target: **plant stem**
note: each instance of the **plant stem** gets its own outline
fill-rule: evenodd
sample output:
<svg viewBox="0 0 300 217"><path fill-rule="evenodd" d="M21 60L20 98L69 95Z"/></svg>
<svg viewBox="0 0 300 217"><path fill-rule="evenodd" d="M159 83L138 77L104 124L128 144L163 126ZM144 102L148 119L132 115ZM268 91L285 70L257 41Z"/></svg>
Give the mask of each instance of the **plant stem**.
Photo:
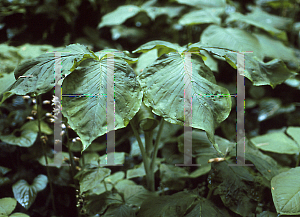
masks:
<svg viewBox="0 0 300 217"><path fill-rule="evenodd" d="M158 150L159 143L161 136L162 130L164 125L164 121L163 116L160 121L159 128L155 142L154 146L154 150L153 152L151 164L150 168L152 172L154 171L154 167L157 154Z"/></svg>
<svg viewBox="0 0 300 217"><path fill-rule="evenodd" d="M41 113L40 107L41 103L41 97L42 96L38 95L36 97L37 108L38 126L39 131L38 133L38 137L40 141L42 144L43 153L45 158L46 165L47 177L48 175L50 189L51 195L51 200L54 213L56 216L56 209L54 200L54 196L52 183L51 179L48 165L48 161L45 148L45 145L43 141L41 141L41 126L40 122L41 118L40 119Z"/></svg>
<svg viewBox="0 0 300 217"><path fill-rule="evenodd" d="M131 121L130 120L130 124L134 134L137 140L142 156L144 164L145 172L146 172L147 186L150 191L154 191L154 187L152 183L151 184L150 172L150 168L149 159L146 152L140 137L136 127L134 123Z"/></svg>
<svg viewBox="0 0 300 217"><path fill-rule="evenodd" d="M300 159L300 155L299 151L297 157L296 166L294 167L298 167L299 165Z"/></svg>
<svg viewBox="0 0 300 217"><path fill-rule="evenodd" d="M153 151L153 130L149 130L151 131L144 131L145 139L145 144L146 152L148 156L152 156L151 155Z"/></svg>
<svg viewBox="0 0 300 217"><path fill-rule="evenodd" d="M80 187L78 181L74 179L75 173L75 167L73 159L73 154L71 150L71 146L69 142L70 140L69 141L68 127L66 127L67 146L68 148L69 158L71 166L71 168L70 169L73 182L74 186L75 184L75 189L80 190ZM77 207L77 211L78 217L81 217L81 212L79 207ZM77 200L77 205L79 202L79 198L75 199ZM66 122L65 121L65 126L68 126Z"/></svg>

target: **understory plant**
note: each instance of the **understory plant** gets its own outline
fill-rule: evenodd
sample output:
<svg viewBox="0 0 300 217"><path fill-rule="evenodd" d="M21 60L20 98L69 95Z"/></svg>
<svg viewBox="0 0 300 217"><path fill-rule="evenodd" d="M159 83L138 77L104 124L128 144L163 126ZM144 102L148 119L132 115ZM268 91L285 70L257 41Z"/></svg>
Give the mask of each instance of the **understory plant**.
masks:
<svg viewBox="0 0 300 217"><path fill-rule="evenodd" d="M46 47L40 56L23 60L16 50L5 52L19 58L18 62L23 61L14 69L13 76L5 75L0 88L0 106L9 108L9 100L13 98L13 104L25 104L23 115L14 105L5 125L16 116L24 120L33 112L37 120L32 119L12 132L2 128L0 138L3 143L9 144L7 149L17 146L28 149L28 153L21 156L22 162L38 160L39 164L46 167L47 176L41 173L29 182L19 177L11 179L15 181L12 187L14 197L25 209L29 209L39 193L43 191L49 182L52 206L56 214L55 185L76 188L77 215L82 216L171 216L251 216L255 214L272 216L277 214L300 215L299 191L295 192L295 186L300 188L299 181L300 144L298 123L275 132L268 132L258 136L258 132L252 131L253 138L245 139L245 160L256 167L230 167L229 163L234 164L236 131L235 124L235 87L217 82L217 77L231 70L244 69L240 76L244 76L252 90L245 93L253 100L245 100L245 109L259 107L258 123L277 115L295 111L297 104L292 101L288 106L275 99L261 99L264 95L262 86L271 86L272 90L284 82L292 87L299 86L299 50L288 42L287 30L295 37L300 25L292 25L292 19L269 14L261 9L267 6L275 10L282 6L280 1L257 1L257 7L249 7L252 12L245 15L235 10L243 10L242 4L231 1L193 1L175 0L175 6L157 6L155 1L138 1L139 5L123 5L103 16L98 29L111 27L112 40L128 38L133 43L146 35L137 27L142 26L145 30L151 21L167 22L174 41L186 40L181 45L164 40L148 40L131 53L122 49L104 49L105 40L99 42L97 32L90 27L84 28L90 39L102 49L98 51L80 43L75 43L51 52ZM51 124L60 112L62 113L61 125L63 138L62 145L69 152L62 152L60 156L66 164L58 168L53 164L53 155L57 154L51 147L57 141L46 141L54 132L45 121L51 116ZM184 162L185 136L192 133L192 160L199 168L174 166ZM52 94L55 86L61 86L62 97L54 96L52 105L57 106L53 114L46 113L42 106L52 103L41 99L46 94ZM11 198L3 198L0 203L5 205L0 215L9 216L17 202ZM186 89L191 89L191 111L192 122L187 124ZM10 182L8 178L9 169L0 166L0 187ZM112 130L115 134L115 147L108 147L105 140L99 145L100 138L110 137ZM183 190L187 183L191 184L194 179L201 180L205 175L206 179L193 190ZM122 146L126 139L130 140L131 151L113 152L114 148ZM297 0L282 2L286 10L296 4ZM227 139L215 135L215 131L220 125ZM182 127L191 127L194 131L182 133ZM187 12L171 25L168 24L183 12ZM273 197L274 207L267 202L268 196ZM113 130L108 120L113 114ZM135 27L125 27L129 22L134 22ZM32 112L30 106L22 101L34 103ZM115 106L109 107L107 98L112 97L110 103ZM243 60L238 59L240 52L244 53ZM98 152L106 150L106 154L99 156ZM187 33L180 35L181 27ZM108 164L113 155L114 164ZM221 200L223 206L215 205ZM122 166L126 167L126 178ZM61 76L55 77L57 70ZM65 19L72 21L66 14ZM112 11L115 5L109 5ZM188 75L190 82L185 82ZM231 124L225 123L230 118ZM17 160L16 167L21 165ZM251 120L255 119L251 112ZM22 47L21 51L29 48ZM69 134L75 133L76 137Z"/></svg>

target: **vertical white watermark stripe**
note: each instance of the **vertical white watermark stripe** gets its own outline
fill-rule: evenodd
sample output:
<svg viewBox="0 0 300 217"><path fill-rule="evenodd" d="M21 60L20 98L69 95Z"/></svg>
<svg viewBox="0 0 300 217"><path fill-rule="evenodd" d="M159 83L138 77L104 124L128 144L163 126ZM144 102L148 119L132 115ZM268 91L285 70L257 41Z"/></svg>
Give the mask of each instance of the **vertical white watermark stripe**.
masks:
<svg viewBox="0 0 300 217"><path fill-rule="evenodd" d="M200 166L200 164L193 164L192 161L192 108L192 67L191 52L184 52L185 59L184 69L185 73L184 76L184 107L184 164L175 164L175 166Z"/></svg>
<svg viewBox="0 0 300 217"><path fill-rule="evenodd" d="M236 128L237 132L237 157L236 155L237 164L229 164L229 166L255 166L252 164L245 164L245 117L245 85L245 76L244 78L245 62L244 53L253 53L249 51L250 52L238 52L237 55L237 124Z"/></svg>
<svg viewBox="0 0 300 217"><path fill-rule="evenodd" d="M103 163L104 162L100 162L100 166L123 166L123 164L117 164L116 165L114 156L115 152L115 101L114 97L115 93L114 85L115 81L114 76L114 72L115 68L114 63L114 52L109 51L107 54L107 60L106 58L107 64L107 96L106 107L107 129L107 135L106 133L107 139L107 162Z"/></svg>
<svg viewBox="0 0 300 217"><path fill-rule="evenodd" d="M100 166L114 166L115 164L114 160L115 144L115 111L114 90L114 55L111 51L111 53L107 53L107 60L106 58L107 64L107 95L106 108L107 128L107 161L106 163L100 162Z"/></svg>
<svg viewBox="0 0 300 217"><path fill-rule="evenodd" d="M54 82L55 80L55 93L54 100L55 104L54 113L54 121L55 119L54 126L54 162L53 164L49 164L46 166L54 166L58 167L65 166L70 166L70 164L62 164L63 159L62 152L62 117L61 108L62 110L61 104L62 94L62 90L61 86L62 86L61 72L62 68L61 63L61 52L54 52L55 63L54 67L55 71Z"/></svg>

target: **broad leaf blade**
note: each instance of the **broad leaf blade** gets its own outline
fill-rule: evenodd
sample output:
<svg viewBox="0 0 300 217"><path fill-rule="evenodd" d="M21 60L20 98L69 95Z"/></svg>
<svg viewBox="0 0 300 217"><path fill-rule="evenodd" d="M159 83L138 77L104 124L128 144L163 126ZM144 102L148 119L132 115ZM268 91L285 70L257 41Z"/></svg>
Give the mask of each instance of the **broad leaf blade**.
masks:
<svg viewBox="0 0 300 217"><path fill-rule="evenodd" d="M1 103L7 98L14 94L21 95L25 95L29 93L33 93L42 94L47 92L55 86L54 79L55 62L56 62L58 58L61 58L61 68L62 66L64 76L68 75L79 65L82 60L89 58L93 58L97 59L93 52L89 50L86 46L78 44L72 44L63 49L57 52L61 52L61 57L56 56L56 58L54 53L46 53L39 56L33 59L26 61L22 63L16 68L14 72L16 80L14 84L4 93ZM30 76L20 78L19 76Z"/></svg>
<svg viewBox="0 0 300 217"><path fill-rule="evenodd" d="M127 19L132 17L139 13L141 9L140 8L140 7L133 5L124 5L117 8L117 9L103 16L102 21L99 23L98 28L103 28L101 27L108 26L119 25L126 21Z"/></svg>
<svg viewBox="0 0 300 217"><path fill-rule="evenodd" d="M33 145L37 137L38 133L34 131L25 129L21 131L21 135L19 136L14 135L14 132L19 130L15 130L12 134L6 135L0 135L0 139L4 142L5 142L11 145L17 145L21 147L29 147Z"/></svg>
<svg viewBox="0 0 300 217"><path fill-rule="evenodd" d="M158 56L160 56L163 54L165 54L171 52L181 52L185 50L185 48L180 46L177 44L165 41L157 40L153 41L151 41L145 44L140 46L140 47L133 51L133 53L141 52L144 53L154 49L157 49L158 53Z"/></svg>
<svg viewBox="0 0 300 217"><path fill-rule="evenodd" d="M181 25L191 25L207 23L213 23L219 25L221 24L221 19L219 16L226 11L222 8L214 8L212 9L208 9L192 11L182 16L178 23Z"/></svg>
<svg viewBox="0 0 300 217"><path fill-rule="evenodd" d="M201 36L201 40L200 38L201 43L205 46L210 46L231 49L229 50L234 50L242 52L245 51L251 51L254 53L252 54L244 54L250 56L251 55L256 56L260 59L262 60L263 56L261 47L257 38L252 35L246 31L244 30L232 28L223 28L216 25L210 25L209 27L205 29Z"/></svg>
<svg viewBox="0 0 300 217"><path fill-rule="evenodd" d="M78 95L82 95L82 97L63 97L62 102L63 103L62 110L63 115L68 118L68 122L72 128L77 132L80 137L83 144L83 151L87 148L95 138L96 138L107 133L106 105L107 101L107 58L102 58L101 62L91 59L87 60L77 69L65 79L62 86L63 90L63 94ZM138 111L140 107L142 99L142 92L133 70L125 61L119 58L114 58L114 69L115 87L114 91L115 97L115 130L125 127Z"/></svg>
<svg viewBox="0 0 300 217"><path fill-rule="evenodd" d="M15 208L17 204L17 203L16 199L7 197L5 198L0 199L0 216L5 215L3 216L7 216L12 213Z"/></svg>
<svg viewBox="0 0 300 217"><path fill-rule="evenodd" d="M273 178L271 181L272 191L272 195L275 207L276 207L276 211L282 215L300 215L300 203L299 199L300 195L300 167L295 167L297 168L292 168L286 172L281 173Z"/></svg>
<svg viewBox="0 0 300 217"><path fill-rule="evenodd" d="M152 112L163 117L166 121L183 126L184 124L184 92L185 86L184 82L185 70L184 57L176 53L172 53L169 55L163 55L141 73L138 78L144 91L144 101L145 105L152 108ZM192 97L193 95L192 123L191 127L205 130L208 135L209 140L214 144L214 130L216 125L227 118L231 109L231 101L228 90L215 84L215 79L212 72L210 70L203 62L202 57L193 54L192 63Z"/></svg>
<svg viewBox="0 0 300 217"><path fill-rule="evenodd" d="M229 17L227 18L225 22L228 24L232 22L243 22L254 26L258 28L262 29L266 31L273 36L278 37L276 38L280 39L284 41L287 41L287 36L286 32L283 31L275 28L273 26L266 24L260 20L256 20L252 18L254 17L250 15L244 15L238 12L233 12L235 13L231 13Z"/></svg>
<svg viewBox="0 0 300 217"><path fill-rule="evenodd" d="M20 180L17 182L12 186L13 190L14 196L17 200L25 209L29 209L29 208L34 202L38 192L43 190L47 186L47 182L48 182L47 176L43 175L38 175L34 180L32 185L30 185L24 180Z"/></svg>

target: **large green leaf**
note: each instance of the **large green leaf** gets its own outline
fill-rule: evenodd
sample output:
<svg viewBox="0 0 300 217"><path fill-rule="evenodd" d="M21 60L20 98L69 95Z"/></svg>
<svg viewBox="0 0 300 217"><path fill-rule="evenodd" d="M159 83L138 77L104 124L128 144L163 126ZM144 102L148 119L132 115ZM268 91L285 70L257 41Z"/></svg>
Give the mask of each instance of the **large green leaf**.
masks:
<svg viewBox="0 0 300 217"><path fill-rule="evenodd" d="M300 199L299 201L300 195L300 167L295 167L297 168L291 168L291 169L276 176L271 180L272 191L272 195L274 203L277 213L281 214L282 215L300 215Z"/></svg>
<svg viewBox="0 0 300 217"><path fill-rule="evenodd" d="M171 18L178 16L180 13L184 8L185 7L180 6L158 7L152 6L146 2L145 4L140 7L135 5L126 5L120 6L115 10L103 16L102 21L99 23L98 28L101 28L105 26L111 26L123 24L126 20L137 15L140 12L146 12L149 17L153 20L158 16L164 14L168 15Z"/></svg>
<svg viewBox="0 0 300 217"><path fill-rule="evenodd" d="M20 132L20 136L14 134L18 131L21 131L17 129L11 134L7 135L0 135L0 138L2 141L12 145L17 145L23 147L29 147L33 145L37 137L38 133L34 131L25 129Z"/></svg>
<svg viewBox="0 0 300 217"><path fill-rule="evenodd" d="M288 30L291 25L293 22L293 20L291 18L273 15L266 12L262 10L258 7L255 7L251 13L247 14L247 17L251 19L266 25L269 25L275 28L283 30Z"/></svg>
<svg viewBox="0 0 300 217"><path fill-rule="evenodd" d="M210 25L209 27L205 29L201 36L200 40L204 47L205 46L210 46L215 47L226 48L228 49L242 52L243 51L251 51L254 53L252 54L244 54L247 55L252 55L256 56L260 59L262 60L263 59L262 50L258 40L253 35L248 32L244 30L233 28L223 28L219 26L215 25Z"/></svg>
<svg viewBox="0 0 300 217"><path fill-rule="evenodd" d="M12 213L15 208L17 204L17 203L16 199L7 197L0 199L0 216L7 216L11 213Z"/></svg>
<svg viewBox="0 0 300 217"><path fill-rule="evenodd" d="M152 108L152 112L162 117L167 121L174 124L178 124L184 127L184 92L185 86L184 82L185 70L185 56L177 53L171 53L168 55L164 55L159 58L151 65L144 69L142 73L139 74L138 78L143 89L144 93L144 101L145 105ZM201 57L197 55L192 55L192 97L193 95L192 123L191 127L205 130L208 135L209 140L214 144L214 130L217 124L221 122L227 118L231 109L231 101L228 90L217 85L213 74L209 68L204 63Z"/></svg>
<svg viewBox="0 0 300 217"><path fill-rule="evenodd" d="M107 97L107 59L104 55L100 62L93 59L86 60L71 74L65 78L62 87L63 94L82 95L82 97L63 97L62 102L62 113L67 118L70 125L78 134L83 144L83 150L85 150L90 144L96 138L107 133L106 105ZM115 110L115 130L125 127L138 111L141 105L142 97L142 92L133 70L124 59L116 57L114 59L114 72L115 84L114 88Z"/></svg>
<svg viewBox="0 0 300 217"><path fill-rule="evenodd" d="M137 216L140 217L145 217L162 216L167 217L180 216L184 216L188 209L192 206L194 201L198 198L196 195L182 191L177 193L170 196L169 195L156 198L157 197L150 197L146 200L145 200L141 206L141 208Z"/></svg>
<svg viewBox="0 0 300 217"><path fill-rule="evenodd" d="M17 200L24 208L28 209L34 202L38 192L39 192L46 188L48 180L47 176L41 174L36 177L33 182L32 185L28 184L27 181L23 180L24 179L20 180L13 185L12 188L14 195L14 196Z"/></svg>
<svg viewBox="0 0 300 217"><path fill-rule="evenodd" d="M257 147L262 150L272 152L284 154L295 154L299 153L300 149L300 147L296 142L291 139L283 132L273 132L275 133L270 133L260 136L255 137L251 139L251 143L252 141L256 146Z"/></svg>
<svg viewBox="0 0 300 217"><path fill-rule="evenodd" d="M229 17L227 18L225 22L228 24L232 22L242 22L247 24L252 25L258 28L262 29L266 31L273 36L278 37L276 38L280 39L284 41L287 41L287 36L285 32L276 28L275 28L271 25L267 24L262 21L264 19L258 19L260 20L253 19L253 15L244 15L238 12L233 12L235 13L231 13Z"/></svg>
<svg viewBox="0 0 300 217"><path fill-rule="evenodd" d="M211 7L225 7L226 5L226 0L209 0L211 1L203 0L175 0L179 3L188 5L200 8Z"/></svg>
<svg viewBox="0 0 300 217"><path fill-rule="evenodd" d="M282 60L277 59L264 63L251 53L247 53L244 55L245 69L243 75L253 82L253 84L257 86L264 85L269 85L273 88L285 81L287 79L295 74L289 70L286 66ZM232 50L227 48L217 47L209 47L204 45L200 43L196 43L189 46L189 51L205 50L206 51L217 56L225 58L225 59L230 65L236 69L238 65L237 64L237 50Z"/></svg>
<svg viewBox="0 0 300 217"><path fill-rule="evenodd" d="M119 7L115 10L114 11L107 14L102 17L102 21L99 23L98 28L101 28L105 26L119 25L126 21L127 19L132 17L139 13L140 11L140 7L133 5L124 5Z"/></svg>
<svg viewBox="0 0 300 217"><path fill-rule="evenodd" d="M140 46L140 47L133 51L133 53L141 52L144 53L154 49L158 49L157 50L158 57L164 54L171 52L182 52L186 50L186 48L184 47L182 47L178 44L165 41L158 40L154 40L154 41L147 42L147 43Z"/></svg>
<svg viewBox="0 0 300 217"><path fill-rule="evenodd" d="M277 40L276 40L265 34L254 34L254 35L258 40L262 48L262 52L264 57L274 58L284 60L282 61L294 63L298 68L300 63L300 62L299 58L297 58L293 49L286 46L281 41Z"/></svg>
<svg viewBox="0 0 300 217"><path fill-rule="evenodd" d="M8 73L10 74L5 73L4 74L0 74L0 94L1 94L15 82L16 80L13 73Z"/></svg>
<svg viewBox="0 0 300 217"><path fill-rule="evenodd" d="M89 164L88 166L87 166L82 170L78 173L76 175L74 178L78 179L80 184L80 192L82 193L87 191L92 190L98 185L108 176L111 174L111 170L107 168L103 168L96 165Z"/></svg>
<svg viewBox="0 0 300 217"><path fill-rule="evenodd" d="M223 8L209 8L207 9L192 11L186 14L180 18L179 23L179 24L184 25L191 25L207 23L213 23L219 25L221 24L221 19L219 16L226 10Z"/></svg>
<svg viewBox="0 0 300 217"><path fill-rule="evenodd" d="M52 89L55 86L54 79L55 61L59 58L54 56L54 53L45 53L33 59L31 59L22 63L14 70L15 78L17 79L13 85L4 93L1 103L7 98L14 94L21 95L25 95L29 93L35 93L40 94L45 93ZM62 72L64 76L68 75L79 65L82 60L89 58L93 58L98 59L93 52L89 50L86 46L78 44L72 44L57 52L61 52L61 62ZM20 78L18 76L31 76L33 77Z"/></svg>

